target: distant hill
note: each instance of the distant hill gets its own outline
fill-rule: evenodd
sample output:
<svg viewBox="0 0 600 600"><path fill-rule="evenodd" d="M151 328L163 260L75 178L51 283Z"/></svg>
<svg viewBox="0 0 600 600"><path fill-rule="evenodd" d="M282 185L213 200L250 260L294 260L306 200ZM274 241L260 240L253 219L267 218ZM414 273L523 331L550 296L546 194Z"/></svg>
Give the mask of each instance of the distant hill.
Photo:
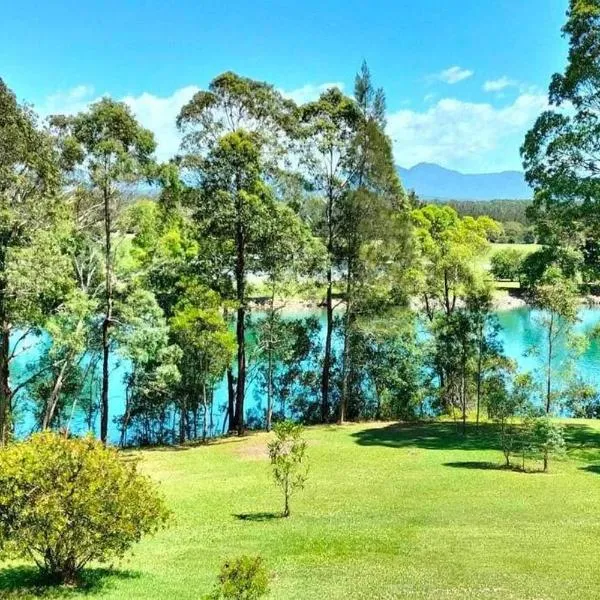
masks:
<svg viewBox="0 0 600 600"><path fill-rule="evenodd" d="M415 190L418 195L425 199L487 200L502 199L531 199L532 193L525 181L523 173L518 171L507 171L495 173L477 174L465 174L430 163L420 163L409 169L397 167L400 176L405 188Z"/></svg>

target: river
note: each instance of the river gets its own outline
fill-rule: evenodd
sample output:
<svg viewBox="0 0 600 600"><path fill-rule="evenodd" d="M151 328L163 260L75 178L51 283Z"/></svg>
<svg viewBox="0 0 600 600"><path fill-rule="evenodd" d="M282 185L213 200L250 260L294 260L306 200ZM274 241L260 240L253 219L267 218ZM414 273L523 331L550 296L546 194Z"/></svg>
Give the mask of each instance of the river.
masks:
<svg viewBox="0 0 600 600"><path fill-rule="evenodd" d="M496 312L501 329L499 335L503 345L505 354L516 361L520 371L528 371L541 372L540 359L530 352L533 347L544 349L545 343L544 331L539 321L539 313L526 307ZM123 381L129 367L128 361L122 359L115 353L112 357L111 370L109 436L112 442L119 441L119 430L113 419L123 414L125 403L125 387ZM587 382L600 387L600 340L591 340L586 350L576 360L576 372ZM32 364L40 351L40 344L44 343L43 339L31 339L25 341L23 351L18 354L13 361L11 372L11 380L14 385L28 376ZM27 399L21 396L17 403L17 435L24 436L32 431L33 421ZM576 331L588 334L600 323L600 309L585 308L580 310ZM226 383L224 380L215 392L214 413L215 432L219 432L223 425L227 395ZM246 409L248 413L260 413L264 410L263 399L255 382L249 381L247 388ZM81 432L87 429L84 417L76 411L72 426L74 431ZM288 318L300 318L316 314L313 309L289 311ZM100 423L95 422L96 432ZM321 320L324 326L324 314Z"/></svg>

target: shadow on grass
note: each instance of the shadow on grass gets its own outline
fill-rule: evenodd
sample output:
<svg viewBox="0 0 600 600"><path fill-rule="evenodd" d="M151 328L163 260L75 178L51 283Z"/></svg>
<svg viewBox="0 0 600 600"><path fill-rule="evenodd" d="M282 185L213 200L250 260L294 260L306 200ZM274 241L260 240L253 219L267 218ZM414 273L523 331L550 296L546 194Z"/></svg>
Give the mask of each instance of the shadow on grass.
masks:
<svg viewBox="0 0 600 600"><path fill-rule="evenodd" d="M0 569L0 598L5 599L17 598L21 599L32 598L67 598L79 595L92 595L111 587L115 579L131 579L139 577L139 574L131 571L122 571L100 568L94 568L86 569L81 576L81 580L79 586L72 586L58 585L50 581L41 574L38 569L31 566L16 566Z"/></svg>
<svg viewBox="0 0 600 600"><path fill-rule="evenodd" d="M459 461L455 462L450 462L444 463L444 466L456 468L480 470L495 470L502 471L519 470L517 467L501 464L483 461Z"/></svg>
<svg viewBox="0 0 600 600"><path fill-rule="evenodd" d="M592 464L594 465L589 465L582 467L580 467L580 470L596 474L600 474L600 465L596 464Z"/></svg>
<svg viewBox="0 0 600 600"><path fill-rule="evenodd" d="M247 513L233 514L238 520L256 522L262 522L274 520L279 519L283 519L284 517L283 513L277 512L257 512L253 513Z"/></svg>
<svg viewBox="0 0 600 600"><path fill-rule="evenodd" d="M459 461L455 462L450 462L444 463L444 466L456 468L479 470L484 470L501 471L514 472L528 474L536 474L543 473L542 469L527 467L523 468L523 466L515 464L511 464L509 465L483 461Z"/></svg>
<svg viewBox="0 0 600 600"><path fill-rule="evenodd" d="M482 423L478 426L473 423L467 423L466 434L462 434L462 427L450 422L419 422L417 423L401 423L365 429L352 434L357 444L367 446L381 446L393 448L414 447L435 450L499 450L498 427L493 423ZM570 457L591 462L600 460L600 430L583 424L564 424L564 435Z"/></svg>
<svg viewBox="0 0 600 600"><path fill-rule="evenodd" d="M466 434L462 434L462 427L450 422L421 422L419 423L402 423L389 425L379 428L368 428L352 434L359 445L370 446L385 446L393 448L414 447L437 450L450 450L454 449L471 450L483 450L498 449L497 427L493 424L487 423L480 424L478 428L474 423L467 423Z"/></svg>

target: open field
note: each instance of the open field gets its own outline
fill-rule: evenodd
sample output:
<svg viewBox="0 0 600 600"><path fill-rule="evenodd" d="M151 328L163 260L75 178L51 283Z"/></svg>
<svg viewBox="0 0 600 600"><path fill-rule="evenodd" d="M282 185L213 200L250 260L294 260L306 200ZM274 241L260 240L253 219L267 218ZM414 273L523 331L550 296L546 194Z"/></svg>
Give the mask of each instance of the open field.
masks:
<svg viewBox="0 0 600 600"><path fill-rule="evenodd" d="M518 250L520 252L525 256L532 253L541 248L540 244L519 244L497 243L491 243L487 252L476 259L476 266L485 270L489 270L491 257L497 252L507 248Z"/></svg>
<svg viewBox="0 0 600 600"><path fill-rule="evenodd" d="M483 426L478 435L473 426L464 440L449 422L426 425L363 424L309 429L311 469L306 489L292 500L292 518L278 519L281 499L272 483L265 447L268 435L263 433L217 442L206 447L165 449L139 452L144 469L159 481L176 518L170 528L138 546L134 556L111 574L92 572L88 591L43 591L44 596L93 597L112 599L200 599L210 589L223 559L246 553L263 555L273 575L270 598L283 600L390 599L597 599L600 595L600 465L600 428L594 422L578 421L568 427L570 447L567 460L552 463L550 475L500 470L501 454L494 448L495 434L491 425ZM31 570L14 566L5 568L0 575L0 598L29 597L22 588L31 580Z"/></svg>

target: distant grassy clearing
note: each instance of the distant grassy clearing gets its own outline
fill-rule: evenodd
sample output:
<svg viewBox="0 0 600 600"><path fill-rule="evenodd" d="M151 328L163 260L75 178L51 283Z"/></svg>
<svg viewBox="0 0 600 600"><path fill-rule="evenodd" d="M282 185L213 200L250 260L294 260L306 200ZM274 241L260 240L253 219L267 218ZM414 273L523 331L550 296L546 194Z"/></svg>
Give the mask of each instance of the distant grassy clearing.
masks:
<svg viewBox="0 0 600 600"><path fill-rule="evenodd" d="M508 248L517 250L525 255L531 254L542 247L538 244L519 244L497 243L491 243L487 252L476 258L475 263L476 266L484 270L489 271L491 258L495 253Z"/></svg>
<svg viewBox="0 0 600 600"><path fill-rule="evenodd" d="M159 480L177 519L172 528L139 545L133 558L122 566L130 576L109 576L97 596L109 599L199 599L210 589L222 560L245 553L263 555L273 574L271 599L327 600L346 599L553 599L594 600L600 597L600 572L597 567L600 550L600 467L600 430L595 422L578 421L570 429L569 459L551 465L550 475L509 472L492 468L501 462L501 454L493 448L495 436L492 426L484 426L478 435L473 427L464 441L451 423L400 426L376 424L309 428L311 471L307 489L292 500L292 517L288 520L269 517L281 509L281 497L272 483L264 447L269 436L264 433L222 441L206 447L140 452L144 470ZM7 570L0 578L0 597L14 597L15 580ZM67 596L84 597L78 591Z"/></svg>

